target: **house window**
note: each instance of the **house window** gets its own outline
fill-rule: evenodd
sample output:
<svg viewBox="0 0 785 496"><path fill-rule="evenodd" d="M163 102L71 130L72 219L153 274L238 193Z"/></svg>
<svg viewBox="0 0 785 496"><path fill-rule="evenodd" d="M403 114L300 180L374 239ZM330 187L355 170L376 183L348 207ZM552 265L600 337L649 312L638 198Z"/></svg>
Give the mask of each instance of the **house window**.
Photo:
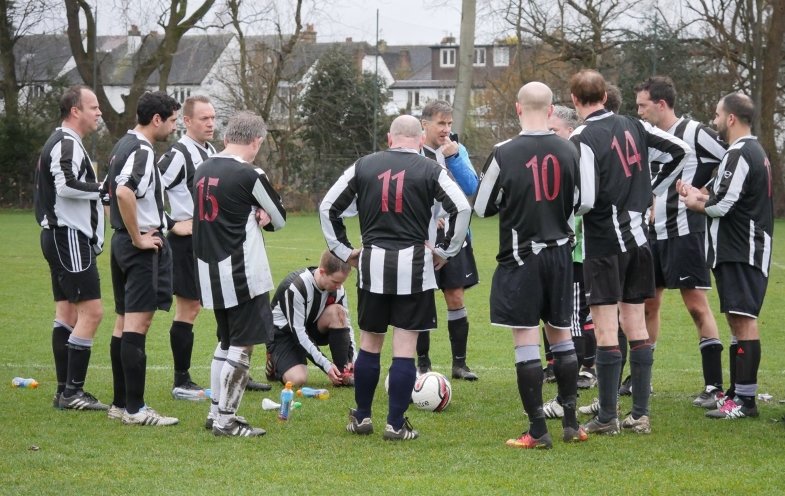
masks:
<svg viewBox="0 0 785 496"><path fill-rule="evenodd" d="M407 94L407 108L420 108L420 95L419 90L409 90Z"/></svg>
<svg viewBox="0 0 785 496"><path fill-rule="evenodd" d="M446 101L451 104L452 97L451 92L452 94L451 90L447 89L442 89L437 91L437 99Z"/></svg>
<svg viewBox="0 0 785 496"><path fill-rule="evenodd" d="M191 94L191 88L175 88L173 97L180 102L182 105Z"/></svg>
<svg viewBox="0 0 785 496"><path fill-rule="evenodd" d="M43 85L30 85L28 92L28 96L30 100L38 99L43 98L45 94Z"/></svg>
<svg viewBox="0 0 785 496"><path fill-rule="evenodd" d="M493 50L494 60L494 66L499 67L505 67L509 65L509 47L496 46Z"/></svg>
<svg viewBox="0 0 785 496"><path fill-rule="evenodd" d="M455 67L456 63L456 48L443 48L440 50L441 60L441 67Z"/></svg>
<svg viewBox="0 0 785 496"><path fill-rule="evenodd" d="M475 48L474 53L473 66L486 66L486 48L482 47L480 48Z"/></svg>

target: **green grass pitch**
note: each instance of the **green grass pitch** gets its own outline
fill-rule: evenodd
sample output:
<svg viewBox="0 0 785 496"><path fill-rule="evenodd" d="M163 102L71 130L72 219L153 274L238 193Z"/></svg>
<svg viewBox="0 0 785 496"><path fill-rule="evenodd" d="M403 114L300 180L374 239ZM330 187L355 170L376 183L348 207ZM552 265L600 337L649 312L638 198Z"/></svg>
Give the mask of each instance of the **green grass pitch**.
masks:
<svg viewBox="0 0 785 496"><path fill-rule="evenodd" d="M181 418L180 425L166 428L125 426L98 413L58 411L50 406L55 384L50 343L53 310L48 272L39 247L39 231L30 212L0 212L0 268L0 474L0 494L328 494L714 494L728 491L747 494L784 494L785 428L782 422L785 393L785 257L783 222L776 223L774 256L766 301L760 320L763 345L759 392L773 394L774 400L760 404L761 418L733 422L709 420L689 403L702 384L696 333L677 293L667 291L662 313L662 331L656 354L651 406L653 434L594 437L579 445L563 445L559 421L547 422L556 440L553 450L545 452L507 448L503 442L526 428L515 380L513 347L509 331L488 324L488 295L497 245L497 220L474 219L471 230L482 283L466 293L470 322L469 365L481 375L478 383L453 382L453 402L440 415L410 409L408 415L422 437L410 443L384 443L381 438L387 403L382 383L377 390L373 419L378 433L368 437L353 437L344 431L347 409L354 404L352 389L332 389L328 401L307 400L288 423L277 423L275 413L261 410L262 397L277 399L280 384L270 393L246 393L239 413L269 432L259 439L218 439L202 428L208 404L172 400L168 329L174 312L156 314L147 342L148 364L146 402L161 412ZM324 245L316 215L292 215L283 231L265 234L274 279L279 280L294 268L317 264ZM93 352L86 388L104 401L111 401L111 375L108 348L114 318L108 252L99 257L106 313ZM209 365L215 341L213 315L207 310L197 320L192 374L198 383L209 384ZM443 298L437 294L440 324L433 337L432 354L435 370L449 374L449 347ZM12 389L9 383L14 376L35 377L41 384L37 390ZM252 375L263 379L263 347L252 358ZM311 366L311 386L327 387L327 377ZM355 275L347 283L352 313L355 317ZM724 345L730 341L726 322L717 314ZM382 359L384 379L391 349L388 342ZM578 403L587 404L597 392L584 392ZM545 385L545 399L555 396L555 385ZM349 224L353 240L359 236L355 220ZM621 398L622 412L630 407L630 398ZM715 291L711 293L712 308L719 311ZM727 353L723 353L723 363L727 382Z"/></svg>

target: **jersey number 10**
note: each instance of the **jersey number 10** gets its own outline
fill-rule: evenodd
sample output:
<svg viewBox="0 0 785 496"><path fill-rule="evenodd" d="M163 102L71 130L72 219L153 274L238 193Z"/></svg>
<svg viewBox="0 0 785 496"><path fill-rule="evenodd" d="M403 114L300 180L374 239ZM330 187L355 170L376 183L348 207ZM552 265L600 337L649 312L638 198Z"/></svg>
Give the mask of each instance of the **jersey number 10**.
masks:
<svg viewBox="0 0 785 496"><path fill-rule="evenodd" d="M560 190L561 176L560 165L558 160L553 154L547 154L539 165L537 156L534 156L524 165L532 171L533 177L535 196L535 201L540 202L544 196L546 201L553 201L558 197ZM548 177L551 166L553 170L553 186L549 186Z"/></svg>

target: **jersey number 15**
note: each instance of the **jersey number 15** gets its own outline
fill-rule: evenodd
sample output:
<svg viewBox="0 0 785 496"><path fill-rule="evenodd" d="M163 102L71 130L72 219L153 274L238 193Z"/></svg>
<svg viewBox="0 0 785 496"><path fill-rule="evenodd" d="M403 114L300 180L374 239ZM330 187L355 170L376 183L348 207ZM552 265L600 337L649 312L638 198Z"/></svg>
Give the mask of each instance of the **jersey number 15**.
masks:
<svg viewBox="0 0 785 496"><path fill-rule="evenodd" d="M210 193L210 188L218 185L219 181L219 178L209 177L202 177L197 183L198 206L199 212L199 221L213 222L217 217L219 212L219 206L217 198ZM205 208L207 202L210 206L209 209Z"/></svg>

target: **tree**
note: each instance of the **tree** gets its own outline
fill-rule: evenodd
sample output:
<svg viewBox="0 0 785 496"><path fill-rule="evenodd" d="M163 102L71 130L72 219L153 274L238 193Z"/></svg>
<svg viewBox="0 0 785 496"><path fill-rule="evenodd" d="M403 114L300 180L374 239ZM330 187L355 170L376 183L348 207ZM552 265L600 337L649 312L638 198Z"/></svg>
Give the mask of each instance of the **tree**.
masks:
<svg viewBox="0 0 785 496"><path fill-rule="evenodd" d="M117 138L135 124L135 110L139 97L147 90L148 80L155 71L159 71L159 90L166 89L173 56L177 49L180 39L190 30L197 26L213 6L216 0L204 0L201 4L190 16L186 16L188 0L169 0L168 19L164 13L157 23L164 31L163 38L159 41L149 36L143 42L155 45L151 50L140 50L133 60L134 70L132 81L128 95L123 95L124 109L120 112L113 108L105 92L100 64L96 64L96 24L94 14L88 0L65 0L68 38L75 64L81 78L88 86L92 87L98 98L103 115L103 119L110 133ZM80 14L84 16L87 41L85 48L82 42L82 27Z"/></svg>
<svg viewBox="0 0 785 496"><path fill-rule="evenodd" d="M461 19L460 48L459 52L458 71L454 104L453 127L454 131L460 135L464 134L464 125L469 109L471 101L471 90L473 79L473 65L476 10L476 0L463 0L462 4Z"/></svg>
<svg viewBox="0 0 785 496"><path fill-rule="evenodd" d="M383 80L373 74L362 72L351 55L335 48L319 57L301 104L301 114L304 124L302 138L312 148L313 160L304 174L306 187L311 187L311 192L321 195L348 164L373 150L373 135L383 142L390 120L381 112L388 100ZM377 129L373 128L373 109L374 95L378 100Z"/></svg>

